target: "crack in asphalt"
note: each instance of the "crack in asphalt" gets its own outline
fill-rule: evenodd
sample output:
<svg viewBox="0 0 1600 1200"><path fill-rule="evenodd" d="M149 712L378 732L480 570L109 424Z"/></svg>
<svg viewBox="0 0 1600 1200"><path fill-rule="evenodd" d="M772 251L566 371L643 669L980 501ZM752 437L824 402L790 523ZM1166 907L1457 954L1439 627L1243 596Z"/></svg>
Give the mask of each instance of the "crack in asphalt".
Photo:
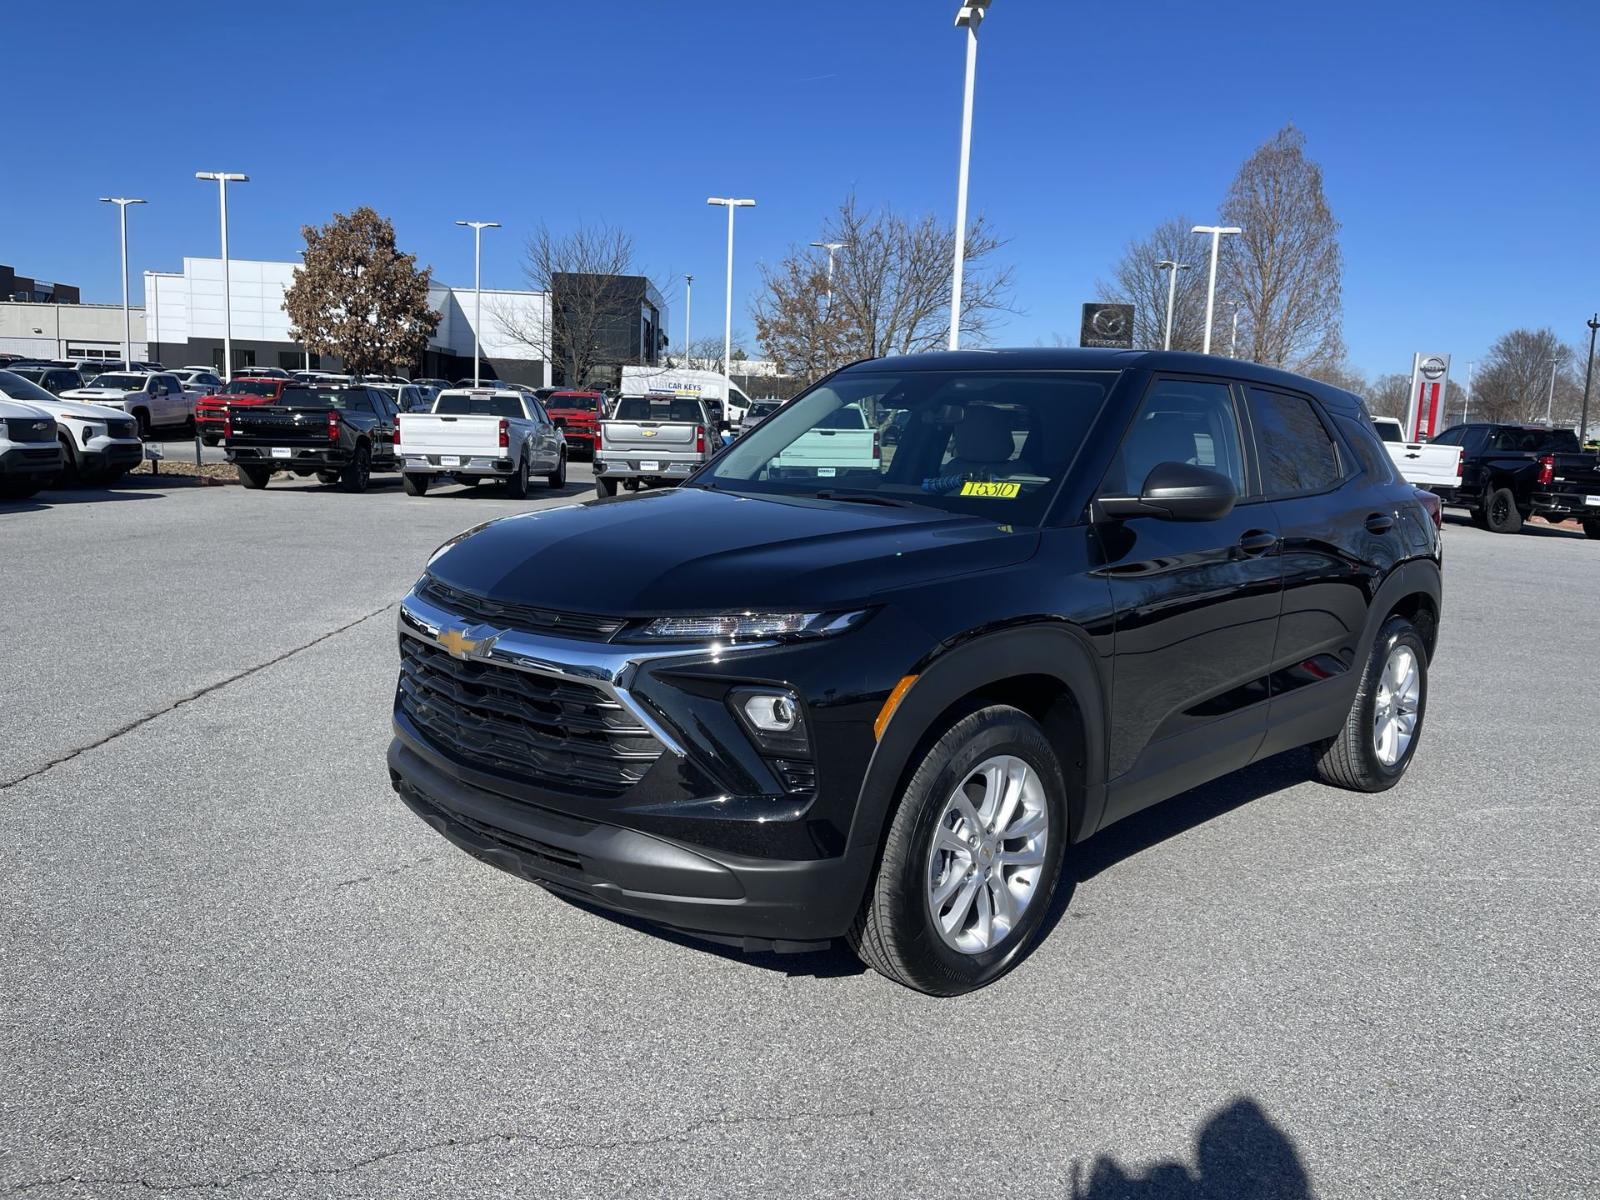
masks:
<svg viewBox="0 0 1600 1200"><path fill-rule="evenodd" d="M429 854L413 860L375 870L363 875L342 880L335 884L335 890L373 881L379 878L395 875L436 861L439 855Z"/></svg>
<svg viewBox="0 0 1600 1200"><path fill-rule="evenodd" d="M453 1137L419 1145L398 1147L340 1165L296 1167L281 1164L222 1177L165 1183L141 1177L63 1175L26 1182L9 1189L4 1195L16 1195L41 1188L74 1185L139 1187L157 1193L226 1188L239 1184L286 1177L321 1178L349 1174L392 1159L420 1155L445 1150L472 1149L486 1145L522 1143L547 1153L574 1151L602 1151L646 1148L672 1142L687 1142L706 1129L752 1124L788 1124L809 1120L847 1120L915 1109L915 1105L874 1107L836 1112L803 1112L730 1116L725 1109L676 1130L656 1135L594 1140L551 1140L519 1132L496 1132L470 1138Z"/></svg>
<svg viewBox="0 0 1600 1200"><path fill-rule="evenodd" d="M0 782L0 793L36 778L88 752L101 747L185 705L284 661L397 607L397 603L390 603L262 662L243 669L230 676L185 695L158 709L142 715L94 741L74 749L22 775Z"/></svg>

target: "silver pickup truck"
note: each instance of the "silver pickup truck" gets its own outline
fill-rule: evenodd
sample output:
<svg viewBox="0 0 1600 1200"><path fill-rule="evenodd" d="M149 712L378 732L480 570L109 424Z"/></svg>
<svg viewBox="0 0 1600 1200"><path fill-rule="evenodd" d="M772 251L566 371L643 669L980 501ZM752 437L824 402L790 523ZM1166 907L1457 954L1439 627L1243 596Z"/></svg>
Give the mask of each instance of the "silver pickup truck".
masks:
<svg viewBox="0 0 1600 1200"><path fill-rule="evenodd" d="M615 496L620 485L634 491L643 486L683 480L722 449L722 433L726 428L700 399L645 396L619 398L610 417L599 422L599 442L593 465L598 495Z"/></svg>

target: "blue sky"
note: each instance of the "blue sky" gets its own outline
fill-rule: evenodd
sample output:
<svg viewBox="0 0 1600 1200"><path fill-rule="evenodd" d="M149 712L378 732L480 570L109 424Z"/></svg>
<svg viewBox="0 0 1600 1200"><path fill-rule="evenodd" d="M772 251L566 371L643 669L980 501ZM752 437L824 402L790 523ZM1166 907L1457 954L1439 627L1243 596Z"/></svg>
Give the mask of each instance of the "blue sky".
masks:
<svg viewBox="0 0 1600 1200"><path fill-rule="evenodd" d="M964 46L951 0L800 3L795 0L584 0L564 3L422 4L412 0L118 5L67 1L7 13L7 45L48 50L35 86L8 89L0 259L22 273L80 283L87 301L119 299L115 213L98 195L142 195L150 206L131 210L132 269L178 269L182 257L217 253L216 188L192 180L197 168L249 172L229 203L234 256L291 260L302 246L298 227L366 202L395 221L401 242L445 282L471 286L471 237L454 218L500 219L506 228L485 233L485 286L520 287L519 246L534 225L606 221L628 228L670 302L673 341L682 333L681 274L695 274L695 336L721 332L725 224L707 194L757 197L739 216L734 326L747 330L757 264L814 238L843 195L953 217ZM1599 5L1592 0L1201 4L994 0L980 51L970 203L1010 239L1020 309L997 341L1029 345L1058 332L1075 341L1078 310L1130 240L1172 214L1210 219L1240 161L1288 120L1303 128L1343 228L1345 331L1353 363L1370 374L1407 369L1417 348L1478 359L1494 336L1517 325L1550 325L1575 342L1600 301Z"/></svg>

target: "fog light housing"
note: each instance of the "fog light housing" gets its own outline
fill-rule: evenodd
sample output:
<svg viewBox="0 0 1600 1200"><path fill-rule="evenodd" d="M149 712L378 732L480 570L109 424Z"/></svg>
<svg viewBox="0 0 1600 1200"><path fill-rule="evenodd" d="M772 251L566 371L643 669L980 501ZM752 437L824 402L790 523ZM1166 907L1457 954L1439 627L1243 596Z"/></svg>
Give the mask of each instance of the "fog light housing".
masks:
<svg viewBox="0 0 1600 1200"><path fill-rule="evenodd" d="M802 706L793 691L780 688L741 688L730 693L729 704L759 749L765 754L791 756L809 756L810 742Z"/></svg>

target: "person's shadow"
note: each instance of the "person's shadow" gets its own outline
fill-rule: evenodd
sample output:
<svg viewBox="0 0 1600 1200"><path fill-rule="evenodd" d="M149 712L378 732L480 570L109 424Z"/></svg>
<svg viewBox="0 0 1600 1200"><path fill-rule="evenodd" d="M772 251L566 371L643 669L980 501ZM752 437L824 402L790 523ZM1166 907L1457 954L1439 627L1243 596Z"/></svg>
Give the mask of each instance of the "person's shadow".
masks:
<svg viewBox="0 0 1600 1200"><path fill-rule="evenodd" d="M1163 1160L1137 1173L1130 1173L1109 1154L1096 1157L1085 1180L1075 1162L1070 1200L1312 1200L1311 1182L1294 1145L1251 1098L1240 1098L1210 1116L1196 1137L1194 1168L1179 1160Z"/></svg>

